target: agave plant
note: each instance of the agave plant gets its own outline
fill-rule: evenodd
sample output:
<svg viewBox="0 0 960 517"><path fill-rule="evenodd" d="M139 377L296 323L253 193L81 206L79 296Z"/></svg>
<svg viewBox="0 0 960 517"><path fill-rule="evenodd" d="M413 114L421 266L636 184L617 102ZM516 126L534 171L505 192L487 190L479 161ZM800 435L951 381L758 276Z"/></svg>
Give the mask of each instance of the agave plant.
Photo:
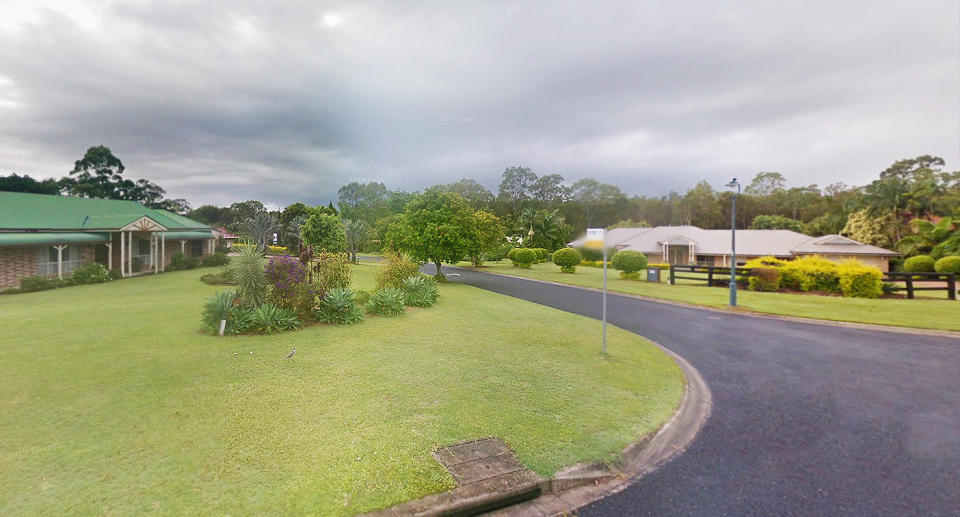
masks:
<svg viewBox="0 0 960 517"><path fill-rule="evenodd" d="M384 316L391 316L403 314L405 306L404 301L404 295L401 290L393 287L386 287L375 292L370 298L367 304L367 311L373 314Z"/></svg>
<svg viewBox="0 0 960 517"><path fill-rule="evenodd" d="M266 260L262 249L252 246L240 246L238 254L230 260L229 267L230 278L236 283L236 296L240 303L248 307L253 307L261 305L269 298L271 287L265 275Z"/></svg>
<svg viewBox="0 0 960 517"><path fill-rule="evenodd" d="M213 332L218 332L221 320L227 319L227 328L224 333L232 333L232 318L229 318L229 309L234 306L235 294L233 290L226 290L217 292L206 300L204 307L203 316L204 328Z"/></svg>
<svg viewBox="0 0 960 517"><path fill-rule="evenodd" d="M330 290L319 304L317 315L318 319L326 323L333 324L351 324L359 322L362 318L362 311L358 305L353 292L349 288L339 287Z"/></svg>
<svg viewBox="0 0 960 517"><path fill-rule="evenodd" d="M440 294L436 279L420 274L406 278L403 282L401 288L404 294L404 302L406 306L428 307L432 306Z"/></svg>

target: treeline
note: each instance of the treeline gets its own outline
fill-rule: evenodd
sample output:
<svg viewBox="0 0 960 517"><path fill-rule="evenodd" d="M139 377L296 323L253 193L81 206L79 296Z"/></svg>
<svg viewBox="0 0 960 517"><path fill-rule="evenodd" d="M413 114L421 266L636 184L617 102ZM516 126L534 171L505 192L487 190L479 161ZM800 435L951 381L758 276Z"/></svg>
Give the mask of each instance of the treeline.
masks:
<svg viewBox="0 0 960 517"><path fill-rule="evenodd" d="M944 172L944 159L927 155L895 162L868 185L851 186L841 183L788 187L786 178L778 172L762 172L743 182L743 191L737 202L737 228L788 229L814 236L841 233L862 242L888 248L897 248L906 254L960 252L960 238L951 217L960 218L960 172ZM557 249L588 227L693 225L709 229L729 228L732 189L716 189L704 180L684 193L672 192L662 196L629 196L618 187L588 177L569 184L562 175L554 173L539 175L527 167L514 166L504 170L496 194L470 178L424 189L455 193L464 198L472 209L496 215L510 236L524 238L528 246ZM252 200L234 203L226 207L207 205L191 210L184 200L161 200L163 190L152 184L140 195L122 176L122 164L113 161L108 148L92 148L71 173L72 186L45 179L29 186L55 193L104 197L139 196L148 204L180 205L169 208L211 225L242 233L247 222L262 214L274 221L280 242L293 241L310 210L320 210L348 221L362 221L374 243L382 241L387 228L419 193L388 189L384 182L350 183L339 188L336 206L313 207L297 202L279 211L269 212L260 201ZM0 190L24 180L16 175L0 179Z"/></svg>

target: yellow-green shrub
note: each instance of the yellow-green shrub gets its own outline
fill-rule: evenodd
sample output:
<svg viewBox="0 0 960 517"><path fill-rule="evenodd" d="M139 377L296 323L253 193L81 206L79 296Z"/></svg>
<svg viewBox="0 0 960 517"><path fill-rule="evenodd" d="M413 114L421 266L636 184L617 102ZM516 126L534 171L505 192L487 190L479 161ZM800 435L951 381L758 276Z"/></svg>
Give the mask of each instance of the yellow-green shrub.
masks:
<svg viewBox="0 0 960 517"><path fill-rule="evenodd" d="M789 261L770 256L764 256L748 260L743 267L748 268L753 268L768 267L779 268L785 265Z"/></svg>
<svg viewBox="0 0 960 517"><path fill-rule="evenodd" d="M284 255L288 253L288 248L281 246L271 246L267 245L266 248L266 253L274 255Z"/></svg>
<svg viewBox="0 0 960 517"><path fill-rule="evenodd" d="M778 269L774 267L753 267L751 276L749 278L749 290L754 291L775 292L779 290L780 286L780 273Z"/></svg>
<svg viewBox="0 0 960 517"><path fill-rule="evenodd" d="M840 292L838 264L815 255L801 257L785 263L780 269L780 282L782 286L795 290L806 291Z"/></svg>
<svg viewBox="0 0 960 517"><path fill-rule="evenodd" d="M839 286L844 297L879 298L883 293L883 275L881 270L875 267L865 265L861 262L856 260L844 261L838 268Z"/></svg>

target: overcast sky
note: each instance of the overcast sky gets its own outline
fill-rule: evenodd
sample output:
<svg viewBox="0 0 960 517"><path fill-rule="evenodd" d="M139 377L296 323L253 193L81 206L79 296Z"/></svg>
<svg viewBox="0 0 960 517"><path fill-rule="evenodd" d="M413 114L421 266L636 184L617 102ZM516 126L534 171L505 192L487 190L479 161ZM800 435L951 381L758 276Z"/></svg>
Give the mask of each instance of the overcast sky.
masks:
<svg viewBox="0 0 960 517"><path fill-rule="evenodd" d="M279 206L298 200L326 204L346 182L380 180L392 189L414 190L471 176L495 192L504 167L524 164L539 174L560 173L570 182L588 176L619 185L627 193L657 195L707 179L717 187L733 176L748 179L761 170L780 171L792 185L868 182L894 160L926 153L944 157L950 170L960 168L960 4L957 0L593 2L377 2L177 1L109 2L6 0L0 3L0 172L60 178L90 145L107 145L124 161L130 177L146 177L196 205L254 198Z"/></svg>

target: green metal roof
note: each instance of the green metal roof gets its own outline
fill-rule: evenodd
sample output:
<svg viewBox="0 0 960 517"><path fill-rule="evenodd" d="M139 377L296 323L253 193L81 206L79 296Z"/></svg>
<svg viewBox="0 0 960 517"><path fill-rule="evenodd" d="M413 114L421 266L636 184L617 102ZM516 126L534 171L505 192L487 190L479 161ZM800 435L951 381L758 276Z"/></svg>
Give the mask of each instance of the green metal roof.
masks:
<svg viewBox="0 0 960 517"><path fill-rule="evenodd" d="M207 231L183 231L181 232L164 232L165 240L169 241L174 240L186 240L209 239L216 237L213 232Z"/></svg>
<svg viewBox="0 0 960 517"><path fill-rule="evenodd" d="M146 216L169 230L205 230L211 227L165 210L152 209L131 201L68 197L51 195L5 192L0 192L0 230L88 230L118 230L142 217Z"/></svg>
<svg viewBox="0 0 960 517"><path fill-rule="evenodd" d="M109 242L108 234L97 232L80 233L74 232L46 232L42 233L0 233L0 246L58 244L86 243Z"/></svg>

